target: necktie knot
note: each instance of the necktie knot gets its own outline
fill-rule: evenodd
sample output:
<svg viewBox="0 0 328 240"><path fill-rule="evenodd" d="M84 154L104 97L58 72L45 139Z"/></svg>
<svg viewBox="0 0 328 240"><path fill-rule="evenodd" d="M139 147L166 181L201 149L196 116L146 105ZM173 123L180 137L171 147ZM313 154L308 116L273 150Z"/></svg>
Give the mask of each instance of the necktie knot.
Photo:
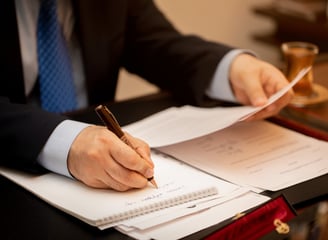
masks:
<svg viewBox="0 0 328 240"><path fill-rule="evenodd" d="M46 110L53 112L58 112L58 113L70 111L76 109L76 98L73 80L71 64L66 42L64 38L58 21L57 14L56 0L43 0L41 3L39 15L38 19L37 34L38 58L39 66L40 98L42 107Z"/></svg>

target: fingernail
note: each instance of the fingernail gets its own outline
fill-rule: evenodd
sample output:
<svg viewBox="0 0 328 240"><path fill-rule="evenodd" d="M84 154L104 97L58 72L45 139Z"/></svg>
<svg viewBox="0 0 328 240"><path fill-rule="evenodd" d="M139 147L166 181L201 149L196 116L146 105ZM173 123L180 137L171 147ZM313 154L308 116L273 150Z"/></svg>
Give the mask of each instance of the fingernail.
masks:
<svg viewBox="0 0 328 240"><path fill-rule="evenodd" d="M148 178L153 177L154 173L154 170L150 168L148 168L146 172L145 177Z"/></svg>

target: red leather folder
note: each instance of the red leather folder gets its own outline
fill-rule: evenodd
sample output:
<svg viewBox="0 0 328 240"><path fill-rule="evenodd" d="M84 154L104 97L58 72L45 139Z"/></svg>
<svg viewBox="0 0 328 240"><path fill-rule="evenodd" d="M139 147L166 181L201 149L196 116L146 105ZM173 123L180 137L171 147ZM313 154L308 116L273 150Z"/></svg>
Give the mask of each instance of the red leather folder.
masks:
<svg viewBox="0 0 328 240"><path fill-rule="evenodd" d="M289 230L288 221L296 216L296 212L287 201L283 195L282 195L270 200L246 213L237 214L232 220L223 227L213 232L206 237L205 236L205 240L212 240L223 239L228 240L243 239L252 240L258 239L269 233L274 230L281 234L288 234Z"/></svg>

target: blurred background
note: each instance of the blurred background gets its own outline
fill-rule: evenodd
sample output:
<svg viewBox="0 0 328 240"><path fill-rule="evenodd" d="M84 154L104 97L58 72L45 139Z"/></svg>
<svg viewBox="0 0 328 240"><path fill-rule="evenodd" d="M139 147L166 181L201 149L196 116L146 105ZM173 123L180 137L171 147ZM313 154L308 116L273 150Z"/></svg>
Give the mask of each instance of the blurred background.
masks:
<svg viewBox="0 0 328 240"><path fill-rule="evenodd" d="M217 41L240 48L250 49L256 52L259 57L276 65L281 62L281 55L279 47L281 42L292 40L292 41L299 40L310 41L318 44L321 51L325 51L328 47L327 0L231 0L227 1L219 0L155 0L156 4L180 31L187 34L197 34L209 40ZM118 101L140 96L158 91L156 87L148 83L136 76L128 73L122 69L120 76L116 97Z"/></svg>

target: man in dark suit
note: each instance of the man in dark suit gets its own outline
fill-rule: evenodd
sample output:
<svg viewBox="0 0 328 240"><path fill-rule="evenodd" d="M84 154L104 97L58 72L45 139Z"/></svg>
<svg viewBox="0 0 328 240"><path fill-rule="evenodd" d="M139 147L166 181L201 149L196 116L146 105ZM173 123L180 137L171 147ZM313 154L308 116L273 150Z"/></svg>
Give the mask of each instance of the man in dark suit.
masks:
<svg viewBox="0 0 328 240"><path fill-rule="evenodd" d="M86 0L61 1L61 5L69 4L69 13L73 13L71 42L78 46L82 68L85 102L80 107L112 100L114 96L119 69L123 67L164 89L170 91L183 102L203 106L205 99L214 98L239 102L243 104L260 105L265 103L268 97L288 83L282 73L271 65L257 59L251 55L224 45L206 41L196 36L184 36L176 30L150 0L100 0L96 2ZM4 34L0 41L0 68L1 72L0 103L0 138L2 153L1 164L28 170L36 170L41 166L58 173L74 177L92 187L109 188L120 190L144 187L147 182L147 178L153 175L153 165L150 159L149 147L143 141L129 136L139 154L128 147L103 127L87 125L70 121L65 116L48 112L31 103L37 99L39 90L36 71L33 84L27 81L27 75L32 72L28 69L25 50L30 51L33 57L33 49L25 46L30 42L23 40L35 33L26 31L32 26L21 26L29 23L28 19L33 19L33 12L39 5L37 0L27 1L4 1L0 10L0 24ZM288 93L274 105L258 114L255 118L262 118L275 114L290 100L292 93ZM75 129L69 134L66 129ZM62 148L57 146L67 144Z"/></svg>

